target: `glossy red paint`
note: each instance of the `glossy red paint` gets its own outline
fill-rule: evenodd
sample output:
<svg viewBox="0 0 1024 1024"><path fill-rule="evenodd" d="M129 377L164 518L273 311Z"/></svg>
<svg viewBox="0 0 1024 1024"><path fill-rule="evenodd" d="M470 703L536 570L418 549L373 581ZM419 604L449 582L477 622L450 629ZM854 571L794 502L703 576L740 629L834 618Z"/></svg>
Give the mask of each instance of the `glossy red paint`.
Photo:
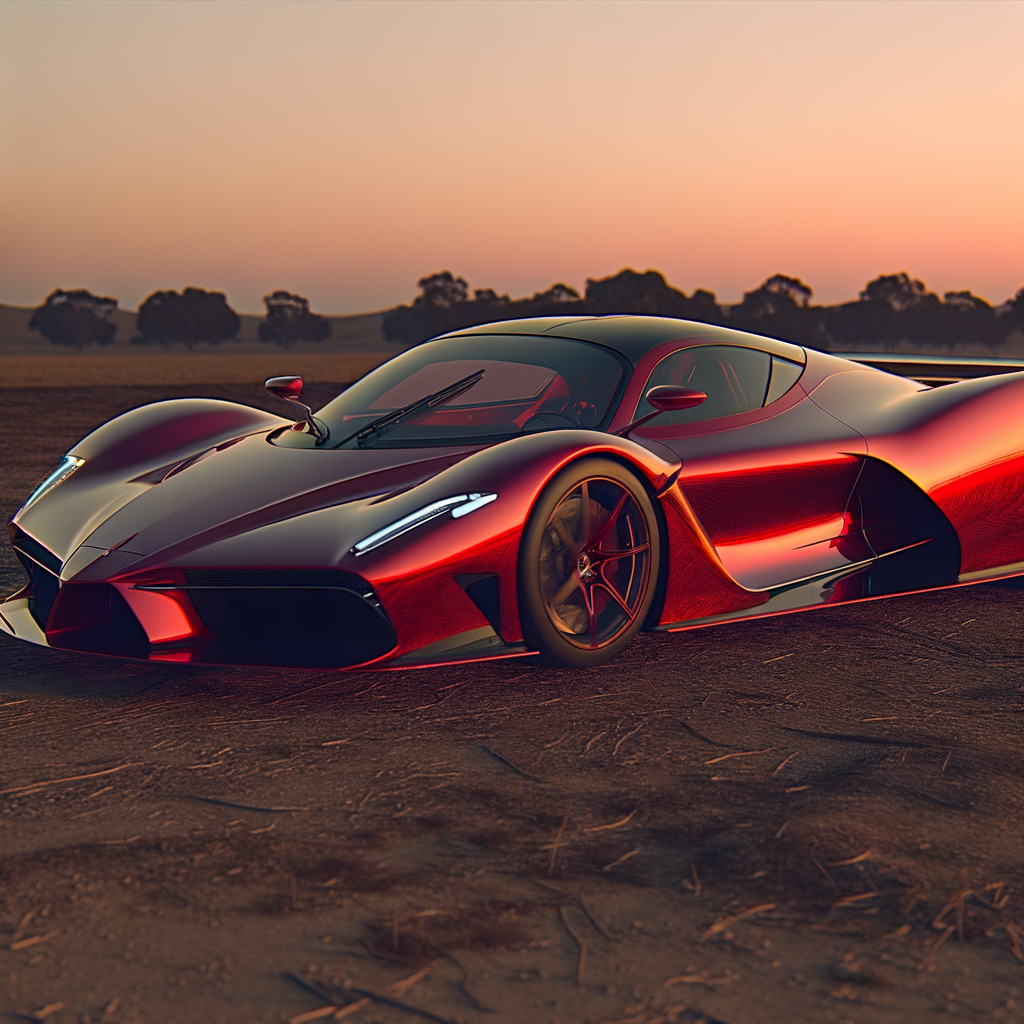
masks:
<svg viewBox="0 0 1024 1024"><path fill-rule="evenodd" d="M748 586L759 585L765 587L789 580L805 578L846 564L839 551L839 540L848 526L848 515L844 512L820 522L732 542L719 542L716 546L719 556L732 577L746 582Z"/></svg>
<svg viewBox="0 0 1024 1024"><path fill-rule="evenodd" d="M678 481L725 574L747 591L757 591L849 564L837 542L841 531L849 532L845 516L867 446L861 434L810 401L799 383L777 401L752 412L690 424L658 427L656 423L637 432L636 440L649 444L655 434L660 444L676 452L684 462ZM808 371L816 372L814 353L808 354ZM808 537L807 530L823 531L831 535ZM665 622L686 619L678 610ZM728 612L735 611L738 597L731 602ZM748 603L764 603L762 596Z"/></svg>
<svg viewBox="0 0 1024 1024"><path fill-rule="evenodd" d="M666 356L680 349L699 342L702 335L699 329L695 330L691 327L690 331L684 333L678 338L658 344L642 356L636 365L618 408L609 427L610 432L617 433L632 422L637 407L647 388L647 382L653 369Z"/></svg>
<svg viewBox="0 0 1024 1024"><path fill-rule="evenodd" d="M106 424L75 445L71 453L86 460L78 474L82 479L128 465L133 465L197 446L210 447L237 436L267 429L282 424L281 417L229 402L207 399L188 399L157 403L127 412Z"/></svg>
<svg viewBox="0 0 1024 1024"><path fill-rule="evenodd" d="M200 633L200 628L192 620L195 616L194 610L184 597L177 592L160 592L137 590L130 584L114 584L115 588L126 601L147 635L150 643L157 644L194 640Z"/></svg>
<svg viewBox="0 0 1024 1024"><path fill-rule="evenodd" d="M1024 560L1024 479L1021 475L1024 455L1024 374L1009 374L966 381L931 390L890 375L884 375L885 401L881 409L871 407L881 388L870 371L859 370L831 376L812 393L812 398L833 408L865 436L869 454L893 466L924 490L947 517L960 537L963 573L977 572Z"/></svg>
<svg viewBox="0 0 1024 1024"><path fill-rule="evenodd" d="M295 401L301 398L304 386L302 376L283 376L271 378L265 381L264 388L276 397L288 401Z"/></svg>
<svg viewBox="0 0 1024 1024"><path fill-rule="evenodd" d="M361 459L331 459L332 453L275 448L258 435L227 451L220 460L206 460L111 516L89 537L81 550L82 565L77 565L78 552L68 560L81 579L116 579L121 571L132 573L167 564L224 540L252 534L270 525L295 520L309 513L372 498L393 490L412 487L456 464L477 449L448 449L413 458L402 452L356 453ZM117 532L138 529L127 558L111 556L102 563L95 559ZM206 505L187 504L181 514L163 515L171 501L189 502L196 489L221 489ZM257 542L251 555L266 565L267 551ZM306 465L296 465L295 455L304 456ZM374 461L361 456L376 454Z"/></svg>
<svg viewBox="0 0 1024 1024"><path fill-rule="evenodd" d="M107 588L116 592L135 616L151 644L188 644L195 646L207 644L213 639L183 590L170 589L160 590L138 589L152 587L182 587L185 581L180 570L166 569L157 572L140 573L118 582L72 582L62 588L47 627L47 636L53 643L62 635L98 627L103 615L96 610L107 600Z"/></svg>
<svg viewBox="0 0 1024 1024"><path fill-rule="evenodd" d="M402 495L403 504L390 515L395 519L441 496L476 491L498 492L499 500L452 523L445 520L425 526L365 556L349 556L340 564L364 575L372 583L390 617L409 616L410 627L398 656L431 644L450 634L484 626L487 622L454 580L456 574L496 572L500 580L502 637L507 644L522 641L516 587L516 564L519 540L526 518L546 484L570 462L590 456L614 457L640 472L654 493L665 487L680 465L630 441L592 432L568 430L532 435L474 454L432 480L422 493ZM434 594L450 608L461 628L455 629L436 615L436 603L423 603L423 593Z"/></svg>
<svg viewBox="0 0 1024 1024"><path fill-rule="evenodd" d="M730 613L758 606L768 601L768 595L752 592L742 587L731 578L715 549L700 526L681 488L674 486L659 499L666 523L667 573L665 596L658 624L668 625L689 619L698 619L712 615Z"/></svg>
<svg viewBox="0 0 1024 1024"><path fill-rule="evenodd" d="M683 387L668 385L653 387L645 393L644 399L654 410L628 424L617 433L621 436L627 436L664 412L684 410L698 406L708 398L705 392Z"/></svg>
<svg viewBox="0 0 1024 1024"><path fill-rule="evenodd" d="M439 551L434 561L402 573L382 578L373 573L369 575L385 609L392 620L403 624L399 647L393 657L401 657L455 635L488 626L488 620L454 578L463 574L496 573L499 581L501 627L499 633L504 643L513 644L523 640L517 609L515 565L520 529L514 527L498 535L453 550ZM438 608L444 608L444 617L438 615ZM429 558L423 551L419 556Z"/></svg>
<svg viewBox="0 0 1024 1024"><path fill-rule="evenodd" d="M681 484L714 545L734 546L747 542L758 542L839 520L839 529L862 463L856 456L837 454L834 458L815 463L789 464L773 453L761 467L685 476Z"/></svg>
<svg viewBox="0 0 1024 1024"><path fill-rule="evenodd" d="M268 445L267 433L288 428L289 421L229 403L188 400L135 409L100 428L72 449L87 464L18 519L17 548L35 582L4 603L0 627L17 635L32 596L49 588L53 604L35 608L53 646L191 663L222 659L215 636L191 600L185 573L201 570L356 574L345 602L389 639L373 654L347 667L409 667L524 654L516 584L521 533L548 482L571 462L593 456L617 460L645 483L660 512L664 599L652 615L663 628L677 629L1006 576L1024 565L1024 373L980 379L935 389L810 350L797 384L770 405L744 413L684 424L650 422L622 439L612 433L630 423L655 367L669 354L696 345L740 345L799 362L803 355L789 344L699 324L621 317L488 326L474 333L553 333L616 348L635 368L604 431L570 429L524 434L499 443L435 449L316 450ZM471 493L496 493L498 499L457 520L447 513L363 555L353 555L353 544L435 502ZM489 421L483 406L439 411L433 426ZM565 382L553 379L512 418L524 422ZM487 579L487 601L468 590ZM139 590L164 583L182 590Z"/></svg>
<svg viewBox="0 0 1024 1024"><path fill-rule="evenodd" d="M965 574L1024 561L1024 455L1017 455L933 487L930 496L947 517L961 538L962 557L961 573Z"/></svg>

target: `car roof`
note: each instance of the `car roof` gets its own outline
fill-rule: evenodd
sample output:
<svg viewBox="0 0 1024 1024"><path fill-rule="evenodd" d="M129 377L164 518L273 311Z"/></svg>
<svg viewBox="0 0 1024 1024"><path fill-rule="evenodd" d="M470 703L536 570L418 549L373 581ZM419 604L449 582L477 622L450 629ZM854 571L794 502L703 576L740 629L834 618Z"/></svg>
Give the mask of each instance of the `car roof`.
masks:
<svg viewBox="0 0 1024 1024"><path fill-rule="evenodd" d="M533 318L487 323L451 332L440 337L446 338L493 334L556 337L592 342L618 351L635 365L651 349L668 341L679 340L755 348L804 364L807 355L799 346L777 339L695 321L653 316L611 315L595 317L555 317Z"/></svg>

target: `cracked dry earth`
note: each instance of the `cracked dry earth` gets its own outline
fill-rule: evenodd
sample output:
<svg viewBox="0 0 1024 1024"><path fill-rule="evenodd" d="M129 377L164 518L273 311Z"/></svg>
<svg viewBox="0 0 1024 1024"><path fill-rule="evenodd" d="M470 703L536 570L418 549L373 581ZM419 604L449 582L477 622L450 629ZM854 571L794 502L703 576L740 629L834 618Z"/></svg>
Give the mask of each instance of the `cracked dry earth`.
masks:
<svg viewBox="0 0 1024 1024"><path fill-rule="evenodd" d="M616 661L598 670L570 674L512 661L416 672L347 674L154 666L53 652L0 638L0 1007L9 1019L85 1022L405 1021L658 1023L1013 1021L1024 998L1024 899L1021 712L1024 707L1024 592L1009 587L983 586L679 634L642 636ZM159 389L8 390L0 502L7 514L69 444L95 422ZM46 410L55 428L41 441L24 430ZM8 591L20 574L5 548L0 573Z"/></svg>

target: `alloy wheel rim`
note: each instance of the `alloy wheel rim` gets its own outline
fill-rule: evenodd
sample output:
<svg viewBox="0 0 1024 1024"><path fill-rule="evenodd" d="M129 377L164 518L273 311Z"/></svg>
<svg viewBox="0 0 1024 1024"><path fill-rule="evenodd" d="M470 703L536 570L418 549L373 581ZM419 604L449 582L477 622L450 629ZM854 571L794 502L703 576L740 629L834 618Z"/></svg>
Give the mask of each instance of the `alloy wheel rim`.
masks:
<svg viewBox="0 0 1024 1024"><path fill-rule="evenodd" d="M596 650L611 644L635 624L643 605L650 575L651 547L646 518L632 493L619 482L608 478L590 478L579 483L560 500L545 524L540 547L540 592L550 622L565 640L581 649Z"/></svg>

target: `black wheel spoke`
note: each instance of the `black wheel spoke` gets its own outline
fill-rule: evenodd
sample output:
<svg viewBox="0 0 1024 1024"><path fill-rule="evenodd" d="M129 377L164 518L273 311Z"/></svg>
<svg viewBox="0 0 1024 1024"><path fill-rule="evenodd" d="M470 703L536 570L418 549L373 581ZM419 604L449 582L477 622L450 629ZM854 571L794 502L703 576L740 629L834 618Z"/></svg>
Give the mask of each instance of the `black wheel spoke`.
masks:
<svg viewBox="0 0 1024 1024"><path fill-rule="evenodd" d="M556 608L564 603L574 589L580 586L580 582L577 574L574 571L565 581L558 590L552 597L550 601L551 605Z"/></svg>
<svg viewBox="0 0 1024 1024"><path fill-rule="evenodd" d="M591 516L588 481L583 481L581 485L582 506L580 524L577 541L576 554L586 546L589 540L589 536Z"/></svg>
<svg viewBox="0 0 1024 1024"><path fill-rule="evenodd" d="M589 586L582 586L581 588L587 612L590 639L592 648L597 646L597 619L593 597L593 587Z"/></svg>
<svg viewBox="0 0 1024 1024"><path fill-rule="evenodd" d="M614 525L616 525L626 503L632 497L628 492L624 492L615 507L609 514L608 518L596 535L590 541L588 545L592 547L597 548Z"/></svg>
<svg viewBox="0 0 1024 1024"><path fill-rule="evenodd" d="M602 579L600 583L595 585L592 590L600 586L621 608L627 616L630 623L634 620L636 614L635 609L631 608L618 593L615 588L606 581Z"/></svg>
<svg viewBox="0 0 1024 1024"><path fill-rule="evenodd" d="M574 561L578 557L579 549L578 541L571 537L568 530L565 525L560 519L555 519L553 525L554 529Z"/></svg>
<svg viewBox="0 0 1024 1024"><path fill-rule="evenodd" d="M617 560L628 557L632 557L643 552L650 550L650 544L643 544L631 548L609 551L596 551L591 554L590 561L592 566L602 565L608 562Z"/></svg>

